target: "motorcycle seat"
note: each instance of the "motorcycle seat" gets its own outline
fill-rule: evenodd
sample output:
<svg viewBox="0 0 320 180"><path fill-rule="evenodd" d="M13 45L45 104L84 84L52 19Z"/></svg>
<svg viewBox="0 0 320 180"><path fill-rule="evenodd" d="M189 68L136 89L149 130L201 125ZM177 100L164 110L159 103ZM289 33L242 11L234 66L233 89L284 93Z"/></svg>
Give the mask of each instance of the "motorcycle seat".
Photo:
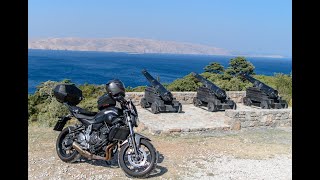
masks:
<svg viewBox="0 0 320 180"><path fill-rule="evenodd" d="M112 107L106 108L98 112L91 112L76 106L71 106L70 109L75 118L76 118L86 125L99 123L106 120L106 118L110 120L111 122L112 117L109 115L107 114L111 111L116 113L114 114L117 114L121 115L121 112L119 112L119 109L115 107ZM115 113L111 113L113 114Z"/></svg>
<svg viewBox="0 0 320 180"><path fill-rule="evenodd" d="M75 113L73 114L77 117L76 118L82 119L93 120L95 117L97 113L98 112L92 112L76 106L73 106L71 107L73 112Z"/></svg>

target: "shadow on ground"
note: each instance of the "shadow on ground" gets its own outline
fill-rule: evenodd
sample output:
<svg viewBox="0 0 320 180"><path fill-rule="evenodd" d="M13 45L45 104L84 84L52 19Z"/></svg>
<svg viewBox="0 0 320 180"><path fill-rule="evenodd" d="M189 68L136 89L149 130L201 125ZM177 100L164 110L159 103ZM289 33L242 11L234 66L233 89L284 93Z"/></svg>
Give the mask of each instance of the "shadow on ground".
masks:
<svg viewBox="0 0 320 180"><path fill-rule="evenodd" d="M96 160L90 160L86 158L82 157L77 161L74 163L87 163L95 166L99 166L111 168L119 168L117 157L117 153L116 155L114 155L110 161Z"/></svg>
<svg viewBox="0 0 320 180"><path fill-rule="evenodd" d="M165 113L176 113L178 112L164 111L159 111L161 112L157 112L156 114ZM148 112L152 113L151 108L144 108L144 110L148 111ZM180 113L184 113L186 112L182 110Z"/></svg>
<svg viewBox="0 0 320 180"><path fill-rule="evenodd" d="M100 166L110 168L119 168L117 156L117 154L113 156L113 157L110 161L96 160L89 160L86 158L82 157L77 161L74 163L87 163L96 166ZM164 155L159 153L158 152L157 165L153 171L149 176L148 178L157 177L161 176L167 172L168 172L168 169L165 167L158 165L163 162L164 158Z"/></svg>
<svg viewBox="0 0 320 180"><path fill-rule="evenodd" d="M157 165L155 169L153 171L148 177L149 178L157 177L161 176L167 172L168 172L168 169L165 167L158 165L161 164L163 162L164 158L163 154L158 153Z"/></svg>

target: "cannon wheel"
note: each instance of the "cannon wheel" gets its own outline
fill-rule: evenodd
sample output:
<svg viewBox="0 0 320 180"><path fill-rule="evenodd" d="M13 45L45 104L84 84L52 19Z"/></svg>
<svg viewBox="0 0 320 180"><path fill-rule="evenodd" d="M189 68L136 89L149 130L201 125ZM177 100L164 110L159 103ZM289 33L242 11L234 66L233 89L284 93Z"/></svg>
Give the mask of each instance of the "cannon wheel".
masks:
<svg viewBox="0 0 320 180"><path fill-rule="evenodd" d="M196 97L195 98L194 96L193 101L194 106L198 107L202 104L200 100Z"/></svg>
<svg viewBox="0 0 320 180"><path fill-rule="evenodd" d="M147 108L147 102L145 98L142 98L140 102L141 107L143 108Z"/></svg>
<svg viewBox="0 0 320 180"><path fill-rule="evenodd" d="M279 103L276 103L274 106L275 109L282 109L283 107L283 105Z"/></svg>
<svg viewBox="0 0 320 180"><path fill-rule="evenodd" d="M157 114L159 112L158 109L157 105L154 103L151 105L151 111L153 114Z"/></svg>
<svg viewBox="0 0 320 180"><path fill-rule="evenodd" d="M288 103L286 102L282 103L284 104L283 108L286 108L284 109L288 108Z"/></svg>
<svg viewBox="0 0 320 180"><path fill-rule="evenodd" d="M207 106L208 107L208 111L212 112L217 111L217 107L215 106L213 102L209 102Z"/></svg>
<svg viewBox="0 0 320 180"><path fill-rule="evenodd" d="M263 109L270 109L270 106L267 101L263 101L260 103L260 107Z"/></svg>
<svg viewBox="0 0 320 180"><path fill-rule="evenodd" d="M180 102L178 108L177 113L181 113L182 111L182 104Z"/></svg>
<svg viewBox="0 0 320 180"><path fill-rule="evenodd" d="M281 104L281 108L285 108L284 109L288 108L288 104L287 101L283 100L280 100L279 103Z"/></svg>
<svg viewBox="0 0 320 180"><path fill-rule="evenodd" d="M237 106L236 103L234 103L232 109L235 110L236 110Z"/></svg>
<svg viewBox="0 0 320 180"><path fill-rule="evenodd" d="M244 97L243 100L244 105L249 106L251 106L252 102L250 98Z"/></svg>

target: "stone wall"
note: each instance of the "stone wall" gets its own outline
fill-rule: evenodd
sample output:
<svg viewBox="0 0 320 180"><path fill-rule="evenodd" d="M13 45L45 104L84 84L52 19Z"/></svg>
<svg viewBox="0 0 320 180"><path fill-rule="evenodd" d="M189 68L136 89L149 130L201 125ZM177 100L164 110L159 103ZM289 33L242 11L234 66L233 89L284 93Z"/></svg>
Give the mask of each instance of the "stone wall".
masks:
<svg viewBox="0 0 320 180"><path fill-rule="evenodd" d="M243 96L244 98L246 95L246 91L226 91L227 94L230 98L232 100L236 103L242 103Z"/></svg>
<svg viewBox="0 0 320 180"><path fill-rule="evenodd" d="M192 104L193 97L197 96L196 95L196 92L172 92L173 95L180 103L185 104ZM240 103L245 95L245 91L228 91L226 92L230 99L231 99L237 103ZM126 98L131 98L135 105L138 105L140 102L141 98L145 97L144 96L144 92L127 92L126 94Z"/></svg>
<svg viewBox="0 0 320 180"><path fill-rule="evenodd" d="M292 125L292 109L290 108L288 109L265 109L243 110L225 110L225 115L231 119L226 122L230 127L233 130L238 130L242 128L259 127L291 127Z"/></svg>
<svg viewBox="0 0 320 180"><path fill-rule="evenodd" d="M131 99L135 105L140 105L140 102L141 98L145 97L144 96L144 92L126 92L126 99Z"/></svg>

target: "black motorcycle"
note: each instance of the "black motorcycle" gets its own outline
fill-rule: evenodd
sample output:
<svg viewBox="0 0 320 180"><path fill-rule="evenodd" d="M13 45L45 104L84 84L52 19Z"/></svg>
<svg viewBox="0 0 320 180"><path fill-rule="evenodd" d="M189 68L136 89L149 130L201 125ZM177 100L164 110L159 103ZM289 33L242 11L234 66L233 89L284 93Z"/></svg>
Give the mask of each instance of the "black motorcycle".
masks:
<svg viewBox="0 0 320 180"><path fill-rule="evenodd" d="M149 138L134 132L134 127L138 127L138 114L135 106L131 100L124 99L124 88L120 88L123 92L120 93L114 89L115 85L119 86L118 82L123 83L118 80L107 84L107 88L108 93L98 99L98 104L99 112L91 112L76 106L82 99L82 91L75 86L67 84L61 84L56 86L53 92L58 101L64 103L70 112L70 114L60 118L53 129L60 132L56 142L56 150L60 159L65 162L75 162L82 156L90 160L94 159L108 161L118 152L118 163L127 176L132 177L147 177L156 166L157 158L157 154L155 149L151 143ZM80 123L67 127L63 129L67 121L73 117L76 118ZM117 101L120 104L121 108L115 106Z"/></svg>

